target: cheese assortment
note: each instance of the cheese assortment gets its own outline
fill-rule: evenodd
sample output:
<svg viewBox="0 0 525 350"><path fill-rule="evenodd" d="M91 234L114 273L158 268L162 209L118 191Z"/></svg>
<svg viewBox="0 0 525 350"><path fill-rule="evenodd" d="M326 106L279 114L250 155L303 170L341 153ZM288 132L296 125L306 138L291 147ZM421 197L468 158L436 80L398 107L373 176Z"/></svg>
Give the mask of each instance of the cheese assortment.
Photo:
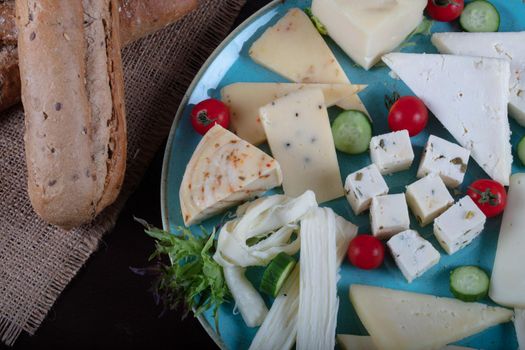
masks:
<svg viewBox="0 0 525 350"><path fill-rule="evenodd" d="M185 226L195 225L235 205L240 205L233 219L219 225L214 261L221 266L226 282L247 326L261 326L250 349L292 348L303 349L333 349L338 317L339 268L346 254L354 269L376 269L383 264L385 246L401 273L395 282L423 288L435 274L426 272L434 268L450 276L449 288L434 288L445 295L437 296L356 284L350 285L350 300L369 336L337 334L339 346L350 349L469 349L448 345L514 318L519 342L525 342L525 271L516 260L525 250L525 174L511 175L513 161L507 107L520 124L525 125L525 86L521 77L525 70L524 33L435 33L431 40L442 54L394 52L421 22L427 0L313 0L311 12L293 7L255 37L247 52L250 59L292 82L233 82L221 87L221 99L229 113L231 132L222 126L225 119L202 113L194 117L211 129L205 133L186 168L180 188L180 206ZM358 95L367 85L352 85L338 59L343 52L366 72L382 59L396 79L415 93L413 108L394 112L398 98L381 100L387 106L389 133L374 126L382 115L369 115ZM442 249L449 256L461 251L482 234L487 222L505 209L493 267L440 265ZM254 266L266 266L264 292L276 298L270 309L244 272ZM416 136L427 126L426 107L458 143L447 141L439 130L423 139ZM357 234L357 227L344 217L362 215L369 209L370 234ZM471 174L470 156L490 178L464 184ZM460 23L466 29L488 24L471 13L476 0ZM337 200L345 205L346 215L338 216L323 203ZM241 204L281 185L283 193ZM321 33L326 33L343 51L333 53ZM503 308L476 303L489 297ZM411 176L413 180L400 182L399 171ZM257 146L267 142L270 150L268 155ZM350 171L339 163L352 162ZM509 185L508 202L504 186ZM419 168L410 170L415 160ZM291 256L299 254L299 264ZM421 234L414 230L417 221Z"/></svg>
<svg viewBox="0 0 525 350"><path fill-rule="evenodd" d="M409 283L413 281L415 278L419 277L439 262L440 258L439 252L434 248L430 242L421 237L417 231L412 230L408 230L395 235L388 240L387 244L397 265Z"/></svg>
<svg viewBox="0 0 525 350"><path fill-rule="evenodd" d="M423 11L427 3L427 0L369 0L365 1L359 0L312 0L312 12L325 26L330 36L354 61L367 70L379 61L382 55L390 52L400 45L411 32L419 25L423 18Z"/></svg>
<svg viewBox="0 0 525 350"><path fill-rule="evenodd" d="M439 175L447 187L454 188L458 187L463 181L467 168L470 155L470 151L458 145L431 134L425 146L416 177L422 178L432 173Z"/></svg>
<svg viewBox="0 0 525 350"><path fill-rule="evenodd" d="M448 207L452 205L454 201L441 178L435 174L431 174L407 186L406 191L406 195L408 204L420 225L423 227L429 224L438 216L445 211Z"/></svg>

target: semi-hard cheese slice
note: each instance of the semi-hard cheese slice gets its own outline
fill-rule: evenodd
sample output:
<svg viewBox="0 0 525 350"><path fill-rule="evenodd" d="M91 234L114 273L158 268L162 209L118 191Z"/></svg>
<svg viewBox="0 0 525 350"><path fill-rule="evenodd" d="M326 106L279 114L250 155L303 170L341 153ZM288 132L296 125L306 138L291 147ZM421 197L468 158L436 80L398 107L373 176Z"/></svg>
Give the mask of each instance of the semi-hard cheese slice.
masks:
<svg viewBox="0 0 525 350"><path fill-rule="evenodd" d="M508 62L500 59L446 55L392 53L384 56L383 60L426 105L459 143L471 152L472 157L490 177L504 185L508 185L511 172L512 158L510 139L510 130L507 113L509 90L510 67Z"/></svg>
<svg viewBox="0 0 525 350"><path fill-rule="evenodd" d="M191 159L186 168L179 192L182 217L186 226L196 224L230 207L240 203L279 185L282 183L282 175L279 163L256 147L246 142L227 130L218 125L216 125L206 133L194 152Z"/></svg>
<svg viewBox="0 0 525 350"><path fill-rule="evenodd" d="M489 294L492 300L502 305L520 308L525 308L525 270L522 264L518 260L525 252L525 173L512 175L509 189L506 209L503 216L492 274Z"/></svg>
<svg viewBox="0 0 525 350"><path fill-rule="evenodd" d="M353 60L367 70L380 60L381 56L395 49L419 24L423 18L423 11L427 4L427 0L314 0L312 4L312 11L326 27L329 35Z"/></svg>
<svg viewBox="0 0 525 350"><path fill-rule="evenodd" d="M432 35L432 42L438 49L442 53L460 55L477 56L499 58L509 61L511 69L510 84L509 111L519 124L525 126L525 32L472 33L462 32L455 32L451 33L437 33Z"/></svg>
<svg viewBox="0 0 525 350"><path fill-rule="evenodd" d="M478 303L468 303L449 298L442 298L434 296L361 285L351 285L350 290L350 299L360 319L370 335L374 343L379 349L400 350L416 350L439 349L448 344L480 332L492 326L512 320L513 311L502 308L492 307Z"/></svg>
<svg viewBox="0 0 525 350"><path fill-rule="evenodd" d="M250 48L249 55L254 61L294 82L301 83L350 83L342 68L331 51L306 14L299 8L292 9L272 27L268 28L258 40ZM365 107L356 94L337 103L342 109L353 109L367 112Z"/></svg>
<svg viewBox="0 0 525 350"><path fill-rule="evenodd" d="M379 348L375 346L370 336L363 336L343 334L338 334L336 337L338 344L342 350L379 350ZM439 350L476 350L472 348L451 345L447 345Z"/></svg>
<svg viewBox="0 0 525 350"><path fill-rule="evenodd" d="M273 155L281 165L283 173L283 186L285 194L291 197L295 197L311 189L316 195L318 203L328 201L343 196L344 191L328 115L322 90L308 89L295 92L276 100L260 109L261 120Z"/></svg>
<svg viewBox="0 0 525 350"><path fill-rule="evenodd" d="M332 106L343 99L353 95L365 88L363 85L339 84L309 84L287 83L236 83L224 87L221 91L221 99L230 108L232 130L240 137L249 142L255 145L263 143L266 139L266 135L260 121L259 112L259 108L271 102L276 99L294 91L313 88L314 89L322 89L327 107Z"/></svg>

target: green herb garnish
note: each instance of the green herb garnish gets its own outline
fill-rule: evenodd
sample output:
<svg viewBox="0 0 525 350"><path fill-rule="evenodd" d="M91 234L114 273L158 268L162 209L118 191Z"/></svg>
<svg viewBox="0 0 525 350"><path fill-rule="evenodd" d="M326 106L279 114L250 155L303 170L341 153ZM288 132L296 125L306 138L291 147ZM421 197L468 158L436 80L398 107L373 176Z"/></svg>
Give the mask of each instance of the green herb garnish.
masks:
<svg viewBox="0 0 525 350"><path fill-rule="evenodd" d="M311 20L314 25L318 31L321 35L328 35L328 32L326 28L319 19L319 18L312 14L311 8L305 8L304 11Z"/></svg>

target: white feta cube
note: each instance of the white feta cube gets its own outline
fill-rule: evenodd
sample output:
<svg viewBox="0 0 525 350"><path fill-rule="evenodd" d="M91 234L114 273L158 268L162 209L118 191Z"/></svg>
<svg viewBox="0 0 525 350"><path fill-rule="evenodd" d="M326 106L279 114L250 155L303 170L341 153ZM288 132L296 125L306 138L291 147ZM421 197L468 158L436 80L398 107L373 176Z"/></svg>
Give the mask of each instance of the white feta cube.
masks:
<svg viewBox="0 0 525 350"><path fill-rule="evenodd" d="M408 131L406 130L399 131L373 137L370 143L370 153L372 162L376 164L383 175L409 169L414 159L414 155Z"/></svg>
<svg viewBox="0 0 525 350"><path fill-rule="evenodd" d="M399 232L409 229L410 223L409 215L405 195L403 194L394 194L392 195L385 195L373 197L371 202L370 211L372 234L379 239L387 239Z"/></svg>
<svg viewBox="0 0 525 350"><path fill-rule="evenodd" d="M345 191L347 199L356 215L358 215L369 208L372 198L379 195L383 195L388 193L389 189L383 177L375 164L372 164L351 174L346 178L345 185Z"/></svg>
<svg viewBox="0 0 525 350"><path fill-rule="evenodd" d="M430 174L406 187L406 195L408 204L412 212L422 227L426 226L453 204L454 200L444 183L438 175L434 174Z"/></svg>
<svg viewBox="0 0 525 350"><path fill-rule="evenodd" d="M419 277L440 261L440 253L433 247L431 243L423 238L415 230L408 230L397 234L390 239L387 244L397 265L409 283L413 281L415 278Z"/></svg>
<svg viewBox="0 0 525 350"><path fill-rule="evenodd" d="M469 196L465 196L441 215L434 221L434 233L438 241L445 251L450 255L470 244L482 231L486 221L486 217Z"/></svg>
<svg viewBox="0 0 525 350"><path fill-rule="evenodd" d="M458 187L463 181L467 168L470 155L470 151L456 144L433 135L431 135L428 140L423 153L416 177L421 178L431 173L435 173L440 176L446 186L453 188Z"/></svg>

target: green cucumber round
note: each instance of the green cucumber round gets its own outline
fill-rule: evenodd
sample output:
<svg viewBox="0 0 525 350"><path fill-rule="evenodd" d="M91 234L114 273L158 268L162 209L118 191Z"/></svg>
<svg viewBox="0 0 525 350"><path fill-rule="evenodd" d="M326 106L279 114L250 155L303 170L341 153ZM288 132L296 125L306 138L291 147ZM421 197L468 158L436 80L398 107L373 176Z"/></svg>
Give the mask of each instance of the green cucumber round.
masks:
<svg viewBox="0 0 525 350"><path fill-rule="evenodd" d="M270 263L267 267L263 274L260 286L260 290L265 293L273 297L277 296L284 283L292 271L296 264L296 260L292 257L284 253L279 253Z"/></svg>
<svg viewBox="0 0 525 350"><path fill-rule="evenodd" d="M350 154L358 154L366 152L368 150L372 134L372 127L369 118L363 112L355 110L349 110L341 113L335 120L332 126L332 132L336 149L342 152Z"/></svg>
<svg viewBox="0 0 525 350"><path fill-rule="evenodd" d="M524 166L525 164L525 137L523 137L519 143L517 147L517 151L518 157Z"/></svg>
<svg viewBox="0 0 525 350"><path fill-rule="evenodd" d="M450 289L453 295L458 299L468 302L473 302L478 301L486 297L488 293L490 280L486 272L477 266L463 266L455 269L451 272L450 279Z"/></svg>
<svg viewBox="0 0 525 350"><path fill-rule="evenodd" d="M489 2L485 0L477 0L467 4L464 9L460 17L460 24L463 29L469 32L494 32L498 31L500 23L500 16L498 10Z"/></svg>

